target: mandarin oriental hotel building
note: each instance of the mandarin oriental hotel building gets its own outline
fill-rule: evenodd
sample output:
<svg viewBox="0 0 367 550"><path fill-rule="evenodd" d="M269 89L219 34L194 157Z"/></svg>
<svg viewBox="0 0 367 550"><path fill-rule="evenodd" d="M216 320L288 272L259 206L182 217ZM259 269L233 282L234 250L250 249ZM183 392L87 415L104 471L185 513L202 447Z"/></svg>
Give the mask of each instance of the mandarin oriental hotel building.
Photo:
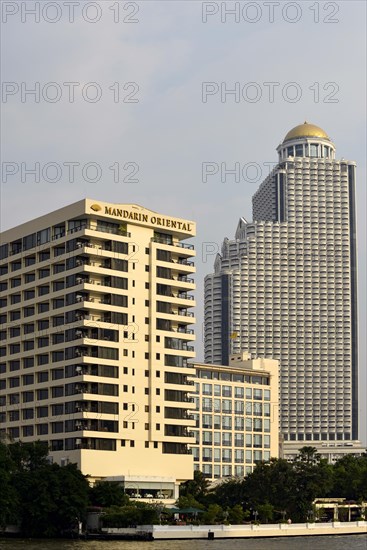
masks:
<svg viewBox="0 0 367 550"><path fill-rule="evenodd" d="M194 250L188 239L195 235L195 223L161 215L136 205L109 204L85 199L1 233L0 266L0 426L3 440L28 442L39 440L47 442L52 459L61 464L72 462L93 479L121 480L129 494L137 492L174 499L180 482L193 478L193 459L188 446L196 441L189 433L196 423L187 413L195 407L191 394L195 368L186 362L194 357L193 330Z"/></svg>

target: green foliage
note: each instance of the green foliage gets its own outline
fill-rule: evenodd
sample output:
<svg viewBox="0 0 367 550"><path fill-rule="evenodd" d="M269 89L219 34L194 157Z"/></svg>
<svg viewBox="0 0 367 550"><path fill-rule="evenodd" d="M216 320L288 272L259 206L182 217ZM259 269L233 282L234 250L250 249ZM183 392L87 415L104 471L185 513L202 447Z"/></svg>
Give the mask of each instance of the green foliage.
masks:
<svg viewBox="0 0 367 550"><path fill-rule="evenodd" d="M184 483L180 486L180 496L186 496L191 495L196 499L200 501L207 493L209 484L208 480L204 476L204 474L200 471L194 471L194 479L188 481Z"/></svg>
<svg viewBox="0 0 367 550"><path fill-rule="evenodd" d="M274 510L274 506L268 503L266 503L258 506L257 510L259 515L259 518L260 522L269 523L269 521L273 520Z"/></svg>
<svg viewBox="0 0 367 550"><path fill-rule="evenodd" d="M21 527L22 533L26 536L34 537L43 536L50 537L59 536L68 532L75 527L78 521L84 519L88 502L89 485L86 479L76 467L76 465L70 464L62 468L56 464L50 464L29 472L21 472L15 480L21 503L20 507Z"/></svg>
<svg viewBox="0 0 367 550"><path fill-rule="evenodd" d="M250 513L249 511L244 511L241 505L240 504L236 504L233 508L230 508L228 512L228 521L232 524L238 525L241 524L249 517Z"/></svg>
<svg viewBox="0 0 367 550"><path fill-rule="evenodd" d="M0 479L1 483L0 500L0 510L1 527L14 522L20 525L22 534L26 536L49 537L60 536L70 531L77 523L79 519L84 519L88 502L89 483L84 475L72 464L62 467L55 464L50 464L47 459L47 447L39 442L25 444L19 442L8 446L0 443Z"/></svg>
<svg viewBox="0 0 367 550"><path fill-rule="evenodd" d="M176 504L177 507L183 509L193 507L193 508L197 508L203 510L205 510L205 506L194 498L193 495L189 494L186 496L181 496L177 499Z"/></svg>
<svg viewBox="0 0 367 550"><path fill-rule="evenodd" d="M17 522L17 511L19 503L18 494L14 487L12 482L14 465L8 447L2 443L0 443L0 518L0 530L5 529L5 526Z"/></svg>
<svg viewBox="0 0 367 550"><path fill-rule="evenodd" d="M96 482L90 490L89 496L91 505L106 508L104 507L119 506L127 506L129 503L129 497L124 494L124 490L119 484L112 482L103 481L101 482Z"/></svg>
<svg viewBox="0 0 367 550"><path fill-rule="evenodd" d="M333 470L333 485L329 492L329 495L335 497L342 496L350 500L354 500L358 501L367 500L367 454L360 456L347 455L338 460L334 465Z"/></svg>
<svg viewBox="0 0 367 550"><path fill-rule="evenodd" d="M124 528L139 525L150 525L159 523L159 511L156 507L143 503L135 502L121 507L113 506L105 510L105 512L102 517L102 521L103 527Z"/></svg>
<svg viewBox="0 0 367 550"><path fill-rule="evenodd" d="M213 524L218 523L222 521L224 517L223 512L223 510L221 506L217 504L210 504L207 511L203 514L202 515L202 523L207 524Z"/></svg>

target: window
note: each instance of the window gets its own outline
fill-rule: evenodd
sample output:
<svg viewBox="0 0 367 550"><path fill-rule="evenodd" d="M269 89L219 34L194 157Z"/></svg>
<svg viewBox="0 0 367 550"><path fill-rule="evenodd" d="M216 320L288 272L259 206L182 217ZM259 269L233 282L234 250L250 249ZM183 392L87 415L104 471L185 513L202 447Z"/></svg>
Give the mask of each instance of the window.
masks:
<svg viewBox="0 0 367 550"><path fill-rule="evenodd" d="M223 432L222 435L222 446L232 446L232 434L229 432Z"/></svg>
<svg viewBox="0 0 367 550"><path fill-rule="evenodd" d="M38 295L41 296L45 295L49 293L50 289L49 285L44 285L46 286L42 286L38 287Z"/></svg>
<svg viewBox="0 0 367 550"><path fill-rule="evenodd" d="M232 450L230 449L222 449L222 462L232 462Z"/></svg>
<svg viewBox="0 0 367 550"><path fill-rule="evenodd" d="M238 398L243 398L244 396L244 388L242 387L235 387L235 397Z"/></svg>
<svg viewBox="0 0 367 550"><path fill-rule="evenodd" d="M32 305L31 307L27 307L23 309L24 315L24 317L28 317L34 315L35 313L35 309Z"/></svg>
<svg viewBox="0 0 367 550"><path fill-rule="evenodd" d="M35 281L35 273L33 272L24 275L24 281L26 284Z"/></svg>
<svg viewBox="0 0 367 550"><path fill-rule="evenodd" d="M37 418L42 418L47 417L49 413L48 412L48 406L44 406L40 407L37 407L36 412L37 410Z"/></svg>
<svg viewBox="0 0 367 550"><path fill-rule="evenodd" d="M232 428L232 417L230 416L224 416L226 415L222 416L222 429L225 430L231 430Z"/></svg>
<svg viewBox="0 0 367 550"><path fill-rule="evenodd" d="M13 304L20 303L21 301L21 294L14 294L10 296L10 303ZM6 303L5 301L5 305L6 307Z"/></svg>
<svg viewBox="0 0 367 550"><path fill-rule="evenodd" d="M43 400L48 399L48 393L49 393L47 388L45 388L43 389L37 390L37 399L39 400Z"/></svg>
<svg viewBox="0 0 367 550"><path fill-rule="evenodd" d="M204 395L212 395L212 384L202 384L202 390Z"/></svg>
<svg viewBox="0 0 367 550"><path fill-rule="evenodd" d="M21 312L20 310L10 311L10 321L12 321L19 320L21 317Z"/></svg>
<svg viewBox="0 0 367 550"><path fill-rule="evenodd" d="M23 347L24 351L29 351L34 349L34 340L26 340L25 342L24 340Z"/></svg>

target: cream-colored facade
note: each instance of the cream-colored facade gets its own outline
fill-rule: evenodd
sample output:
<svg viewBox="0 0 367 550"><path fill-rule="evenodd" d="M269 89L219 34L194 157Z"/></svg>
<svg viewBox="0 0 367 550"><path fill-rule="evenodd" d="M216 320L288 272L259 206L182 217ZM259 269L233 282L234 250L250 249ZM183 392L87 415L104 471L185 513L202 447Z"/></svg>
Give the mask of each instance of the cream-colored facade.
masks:
<svg viewBox="0 0 367 550"><path fill-rule="evenodd" d="M256 462L279 456L278 393L279 376L278 372L279 366L278 361L264 358L251 359L248 353L230 355L229 366L224 366L195 362L196 373L195 386L195 399L196 411L194 415L196 426L193 432L196 443L191 446L194 459L194 468L203 472L208 479L215 479L236 476L241 477L252 472Z"/></svg>
<svg viewBox="0 0 367 550"><path fill-rule="evenodd" d="M194 441L188 431L194 424L186 412L196 406L189 394L193 383L189 379L196 371L186 361L194 357L192 325L195 321L191 308L196 304L193 298L194 248L185 241L195 235L195 223L158 214L137 205L112 204L86 199L1 233L0 286L1 293L0 362L1 389L0 406L2 435L11 441L44 441L49 444L52 458L59 463L74 462L93 479L103 478L128 480L127 488L130 493L175 498L179 482L192 478L193 464L188 445Z"/></svg>

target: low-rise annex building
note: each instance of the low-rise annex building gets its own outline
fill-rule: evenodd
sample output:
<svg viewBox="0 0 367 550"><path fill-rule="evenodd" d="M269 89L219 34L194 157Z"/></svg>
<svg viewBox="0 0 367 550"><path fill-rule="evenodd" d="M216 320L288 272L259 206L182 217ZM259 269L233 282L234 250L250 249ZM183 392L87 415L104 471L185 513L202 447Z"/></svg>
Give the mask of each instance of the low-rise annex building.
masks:
<svg viewBox="0 0 367 550"><path fill-rule="evenodd" d="M196 409L193 415L196 426L193 432L195 444L190 444L194 459L194 469L202 471L207 478L211 480L235 476L242 477L252 472L257 462L279 457L279 412L278 395L279 389L278 360L259 358L252 359L248 353L230 355L229 366L193 362L196 371L195 386L195 403Z"/></svg>

